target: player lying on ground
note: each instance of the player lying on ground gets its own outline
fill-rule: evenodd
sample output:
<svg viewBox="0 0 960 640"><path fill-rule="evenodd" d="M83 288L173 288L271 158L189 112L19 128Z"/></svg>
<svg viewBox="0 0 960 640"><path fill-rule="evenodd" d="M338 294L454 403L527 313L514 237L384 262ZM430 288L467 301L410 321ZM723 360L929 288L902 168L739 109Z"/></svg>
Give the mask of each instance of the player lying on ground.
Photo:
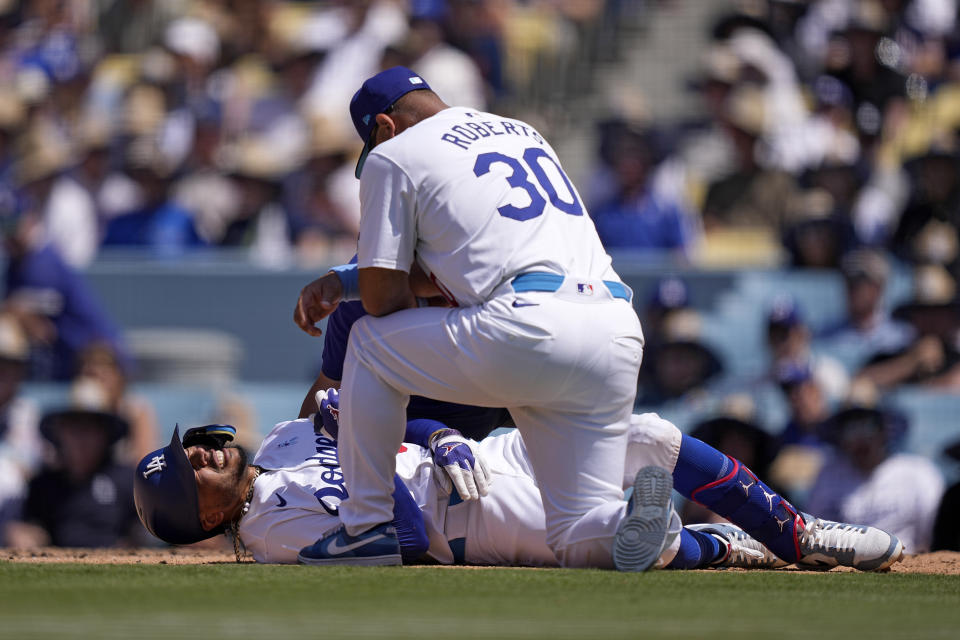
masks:
<svg viewBox="0 0 960 640"><path fill-rule="evenodd" d="M347 496L336 453L336 392L323 401L318 416L279 423L264 441L249 467L240 448L227 445L233 428L214 426L188 430L182 446L176 429L170 445L146 456L137 468L135 486L138 513L148 530L171 544L196 542L231 528L259 563L315 562L312 543L322 533L338 525L338 506ZM424 552L432 562L556 567L556 558L546 545L543 507L523 441L516 431L472 443L431 420L415 420L408 423L407 438L426 446L405 445L398 454L394 520L406 562L416 561ZM839 564L866 570L886 569L903 555L898 539L874 528L819 521L805 514L793 515L787 504L733 459L728 460L729 473L690 491L688 482L677 482L680 492L705 497L727 517L751 528L782 560L744 531L732 525L702 525L680 529L679 517L671 513L671 534L660 555L659 566L690 569L711 566L750 566L769 569L800 560L802 565L828 568ZM703 464L704 451L690 450L698 446L713 451L654 414L633 415L628 434L624 488L646 464L691 474L688 468Z"/></svg>

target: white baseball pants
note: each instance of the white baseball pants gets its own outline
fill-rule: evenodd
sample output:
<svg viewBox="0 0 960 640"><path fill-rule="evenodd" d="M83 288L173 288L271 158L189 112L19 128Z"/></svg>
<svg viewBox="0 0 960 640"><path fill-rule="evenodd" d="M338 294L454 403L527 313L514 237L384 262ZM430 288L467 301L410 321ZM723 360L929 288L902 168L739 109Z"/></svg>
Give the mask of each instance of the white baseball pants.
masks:
<svg viewBox="0 0 960 640"><path fill-rule="evenodd" d="M426 308L406 310L379 318L366 316L355 323L350 334L342 385L352 391L342 399L339 456L351 498L340 505L340 518L353 536L392 518L392 497L395 454L402 441L405 427L404 409L411 394L478 406L507 406L523 436L545 510L547 543L564 566L609 566L612 559L608 536L597 537L597 531L615 531L624 514L622 482L625 468L626 429L634 399L643 343L639 321L630 303L613 297L602 283L570 279L556 292L514 293L509 285L483 305L451 309Z"/></svg>

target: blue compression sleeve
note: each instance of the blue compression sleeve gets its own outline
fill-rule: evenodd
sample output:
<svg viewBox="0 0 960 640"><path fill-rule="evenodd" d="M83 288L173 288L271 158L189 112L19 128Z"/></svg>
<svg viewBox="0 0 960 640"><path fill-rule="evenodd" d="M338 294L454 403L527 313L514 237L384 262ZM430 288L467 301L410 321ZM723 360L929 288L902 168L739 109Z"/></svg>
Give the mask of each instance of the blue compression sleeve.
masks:
<svg viewBox="0 0 960 640"><path fill-rule="evenodd" d="M675 489L682 495L689 499L694 491L721 478L729 472L731 465L730 459L718 450L697 439L683 434L678 459L674 469L673 476Z"/></svg>
<svg viewBox="0 0 960 640"><path fill-rule="evenodd" d="M331 268L334 273L336 273L342 285L343 289L342 301L353 301L360 300L359 283L359 269L357 263L342 265Z"/></svg>
<svg viewBox="0 0 960 640"><path fill-rule="evenodd" d="M400 544L402 558L405 565L416 562L429 548L429 540L425 528L422 512L414 500L410 492L404 485L399 476L395 475L394 480L395 489L393 493L394 503L394 518L391 524L394 526Z"/></svg>
<svg viewBox="0 0 960 640"><path fill-rule="evenodd" d="M425 448L429 448L429 439L432 434L439 430L448 429L446 425L435 420L424 418L418 418L407 422L406 430L404 438L404 442L415 444Z"/></svg>

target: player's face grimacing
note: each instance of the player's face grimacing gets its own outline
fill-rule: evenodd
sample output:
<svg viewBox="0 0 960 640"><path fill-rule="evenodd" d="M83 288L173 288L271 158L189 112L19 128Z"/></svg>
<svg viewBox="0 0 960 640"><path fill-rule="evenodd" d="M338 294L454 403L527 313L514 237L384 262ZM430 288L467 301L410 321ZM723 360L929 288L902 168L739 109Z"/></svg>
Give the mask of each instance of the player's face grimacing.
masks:
<svg viewBox="0 0 960 640"><path fill-rule="evenodd" d="M220 450L202 445L195 445L184 449L193 468L197 485L199 514L205 529L210 529L219 524L225 514L230 513L243 500L242 491L247 465L246 452L239 446L229 445Z"/></svg>

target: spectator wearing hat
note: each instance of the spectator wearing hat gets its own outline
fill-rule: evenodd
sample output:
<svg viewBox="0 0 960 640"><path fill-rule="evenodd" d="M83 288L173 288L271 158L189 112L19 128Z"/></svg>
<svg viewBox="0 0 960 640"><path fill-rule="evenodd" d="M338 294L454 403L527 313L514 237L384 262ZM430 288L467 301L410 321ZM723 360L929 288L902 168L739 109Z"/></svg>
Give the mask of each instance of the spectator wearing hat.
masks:
<svg viewBox="0 0 960 640"><path fill-rule="evenodd" d="M700 340L700 317L692 310L676 310L669 314L662 324L661 340L653 344L645 344L645 366L641 368L638 380L637 406L652 407L683 398L690 399L707 395L710 384L719 378L724 371L724 364L714 350Z"/></svg>
<svg viewBox="0 0 960 640"><path fill-rule="evenodd" d="M238 143L230 152L226 167L240 195L238 208L233 219L228 220L217 245L223 247L248 247L252 260L266 266L283 267L289 264L293 256L293 236L289 215L281 199L283 181L297 165L298 158L271 148L268 138L251 135Z"/></svg>
<svg viewBox="0 0 960 640"><path fill-rule="evenodd" d="M6 523L19 518L28 481L39 464L40 444L38 430L38 410L33 402L19 393L20 387L28 372L29 346L26 336L15 317L8 313L0 313L0 546L7 546L4 535Z"/></svg>
<svg viewBox="0 0 960 640"><path fill-rule="evenodd" d="M316 119L312 124L312 144L307 161L283 181L283 202L291 217L291 224L298 260L303 264L328 264L331 249L342 248L344 255L355 253L359 224L359 184L354 175L354 154L357 148L355 140L326 120Z"/></svg>
<svg viewBox="0 0 960 640"><path fill-rule="evenodd" d="M642 324L644 333L645 349L649 350L666 341L671 327L675 326L677 318L687 317L687 324L695 323L699 327L699 315L690 303L688 286L681 278L674 276L667 276L658 280L651 291L646 304L643 308Z"/></svg>
<svg viewBox="0 0 960 640"><path fill-rule="evenodd" d="M827 354L815 352L812 347L812 333L805 320L803 312L796 300L789 296L777 296L768 310L766 341L771 360L770 377L782 386L784 382L782 376L790 376L802 371L807 371L827 400L832 402L846 396L849 385L849 376L841 363Z"/></svg>
<svg viewBox="0 0 960 640"><path fill-rule="evenodd" d="M910 182L909 198L899 218L899 222L890 239L889 247L905 260L915 264L941 264L954 269L955 273L960 273L960 198L960 153L944 145L932 147L923 153L907 160L903 165Z"/></svg>
<svg viewBox="0 0 960 640"><path fill-rule="evenodd" d="M906 323L893 319L884 306L884 296L889 275L889 265L883 254L873 249L858 249L847 254L843 259L841 265L846 291L847 317L839 323L827 329L818 336L816 345L820 350L833 354L842 360L848 371L857 371L865 363L878 354L897 352L907 346L915 337L915 331Z"/></svg>
<svg viewBox="0 0 960 640"><path fill-rule="evenodd" d="M905 417L889 409L859 405L843 409L831 417L825 427L825 436L833 446L833 452L826 460L810 492L806 508L824 518L839 521L853 521L882 528L898 537L909 553L921 553L930 549L934 520L944 487L944 480L938 468L926 457L896 451L897 442L902 440L908 425Z"/></svg>
<svg viewBox="0 0 960 640"><path fill-rule="evenodd" d="M786 424L778 437L781 446L793 445L819 449L827 446L822 436L822 427L829 415L830 408L823 388L815 377L812 369L809 364L784 361L776 369L775 376L787 399L790 413Z"/></svg>
<svg viewBox="0 0 960 640"><path fill-rule="evenodd" d="M449 105L467 107L483 111L487 109L487 93L485 84L478 65L468 54L448 43L445 24L449 9L445 0L415 0L411 5L409 29L399 48L405 60L400 63L409 67L424 77L438 79L430 86Z"/></svg>
<svg viewBox="0 0 960 640"><path fill-rule="evenodd" d="M960 389L960 306L956 302L956 284L944 268L937 265L926 265L915 269L914 300L894 310L893 317L907 322L916 332L916 339L899 351L875 355L858 373L856 378L866 380L882 389L890 389L903 384L921 385L946 390Z"/></svg>
<svg viewBox="0 0 960 640"><path fill-rule="evenodd" d="M607 123L608 138L604 141L606 155L613 180L611 196L604 201L594 203L590 209L602 242L608 250L619 249L669 251L684 255L690 252L699 234L697 218L677 195L664 188L654 179L655 170L662 157L654 133L648 129L639 128L625 121Z"/></svg>
<svg viewBox="0 0 960 640"><path fill-rule="evenodd" d="M708 237L713 230L750 228L762 230L776 237L780 234L787 211L786 205L796 188L796 181L790 173L770 166L764 157L764 141L774 114L770 112L761 89L750 85L740 85L727 97L721 121L732 140L735 153L733 171L711 183L708 188L703 207L703 223Z"/></svg>
<svg viewBox="0 0 960 640"><path fill-rule="evenodd" d="M934 525L931 547L932 551L943 550L960 551L960 481L947 488L941 499ZM944 454L955 462L960 462L960 440L950 445L944 450Z"/></svg>
<svg viewBox="0 0 960 640"><path fill-rule="evenodd" d="M800 268L839 269L841 258L854 245L855 239L854 229L845 212L837 208L833 196L823 189L815 188L799 194L790 200L782 241L784 247L788 252L791 266Z"/></svg>
<svg viewBox="0 0 960 640"><path fill-rule="evenodd" d="M8 524L8 540L13 547L30 548L49 545L65 547L111 547L131 545L139 529L130 480L134 469L113 459L113 445L127 433L127 423L113 414L81 409L70 408L45 414L40 425L40 432L53 446L55 452L52 461L44 466L30 482L21 521Z"/></svg>
<svg viewBox="0 0 960 640"><path fill-rule="evenodd" d="M128 424L128 432L116 448L117 459L122 462L134 464L155 447L157 435L155 410L152 404L145 398L129 391L128 384L128 375L112 346L103 341L90 344L79 353L77 373L71 384L71 402L72 406L114 414L123 419Z"/></svg>

